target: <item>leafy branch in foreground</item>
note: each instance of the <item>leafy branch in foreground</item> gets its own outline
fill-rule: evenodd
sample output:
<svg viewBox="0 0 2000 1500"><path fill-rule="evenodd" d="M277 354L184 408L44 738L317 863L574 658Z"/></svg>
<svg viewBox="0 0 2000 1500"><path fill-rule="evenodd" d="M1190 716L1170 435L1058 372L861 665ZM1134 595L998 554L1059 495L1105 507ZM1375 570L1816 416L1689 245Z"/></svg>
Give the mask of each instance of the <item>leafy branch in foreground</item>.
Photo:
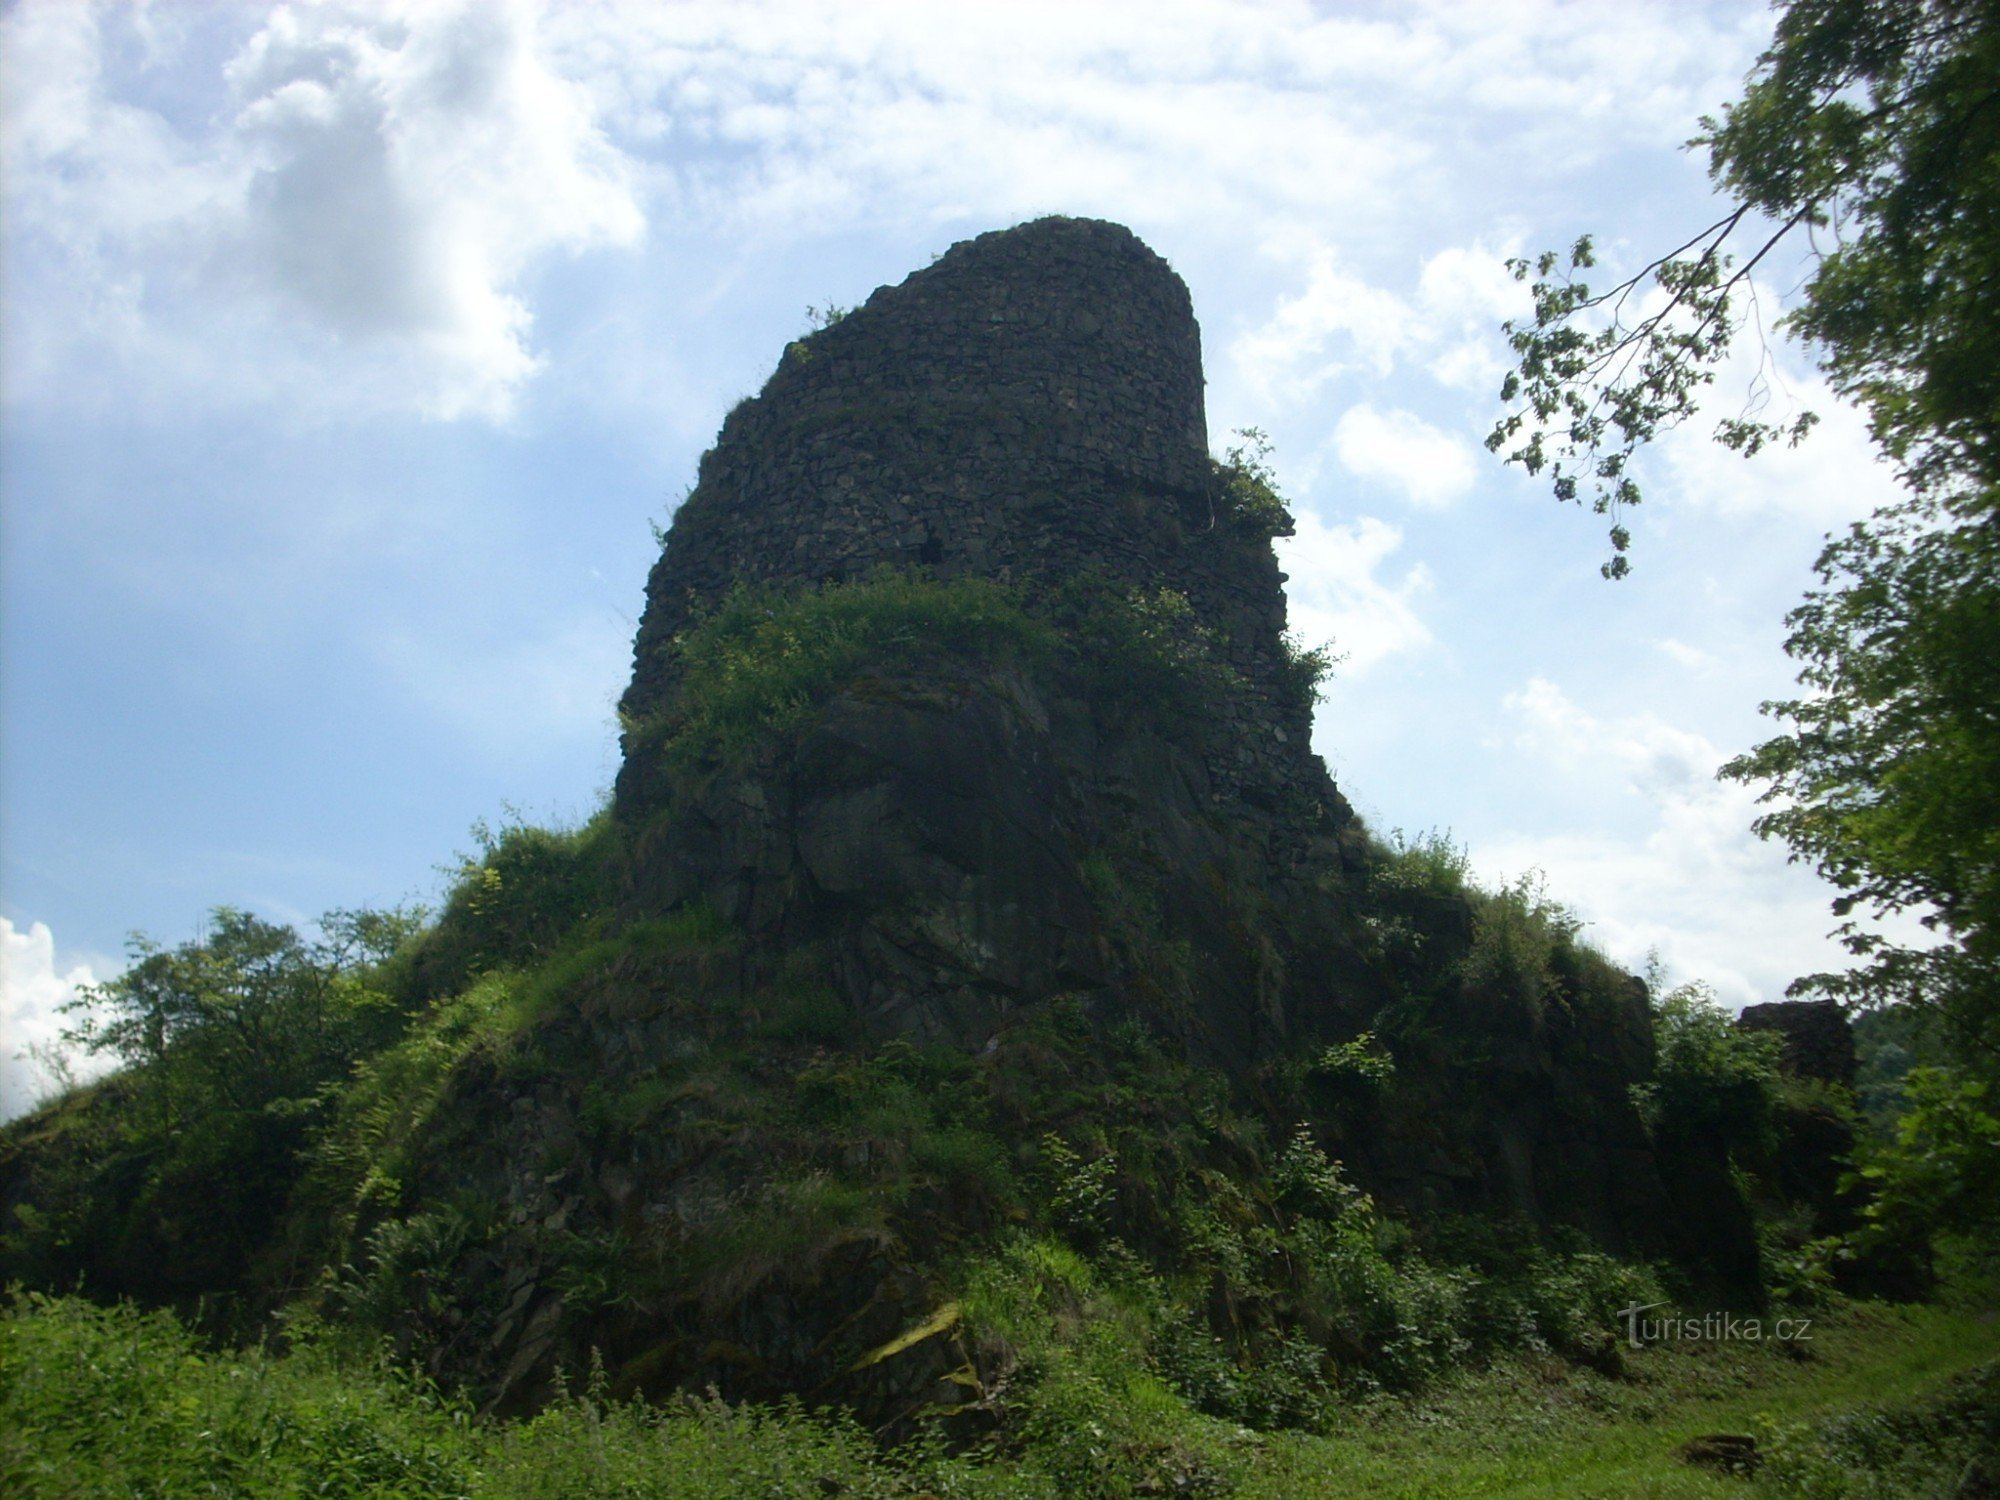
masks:
<svg viewBox="0 0 2000 1500"><path fill-rule="evenodd" d="M1533 318L1505 326L1518 362L1501 391L1511 409L1488 435L1488 447L1537 475L1548 469L1559 500L1580 500L1587 487L1595 510L1613 516L1608 578L1628 572L1622 512L1641 497L1629 466L1638 447L1694 415L1719 363L1756 315L1753 270L1798 230L1810 236L1812 263L1800 304L1772 326L1812 347L1833 390L1867 409L1873 436L1915 494L1956 502L2000 478L2000 364L1992 346L2000 305L2000 24L1979 0L1790 0L1739 101L1702 123L1712 179L1735 204L1723 217L1615 286L1597 292L1575 275L1596 263L1588 235L1569 250L1509 262L1518 280L1535 276ZM1748 454L1779 438L1797 442L1814 422L1809 412L1781 424L1763 418L1768 389L1761 379L1746 411L1718 424L1717 440ZM1726 251L1733 237L1758 229L1764 237L1740 263Z"/></svg>
<svg viewBox="0 0 2000 1500"><path fill-rule="evenodd" d="M1497 422L1485 445L1496 452L1513 443L1505 458L1537 476L1548 468L1557 500L1579 503L1587 486L1594 513L1610 515L1613 556L1602 568L1607 579L1625 576L1630 537L1621 512L1641 499L1640 487L1627 470L1638 447L1697 413L1701 396L1745 321L1737 298L1754 303L1753 270L1801 219L1796 216L1777 229L1748 260L1738 265L1722 248L1750 211L1744 204L1678 248L1607 290L1595 291L1576 274L1596 265L1592 237L1579 237L1565 259L1553 251L1506 262L1517 281L1534 274L1532 323L1503 325L1520 365L1503 382L1501 400L1516 407ZM1780 436L1796 444L1818 418L1806 411L1782 429L1758 416L1768 391L1760 382L1751 409L1722 423L1717 438L1748 455ZM1652 305L1642 291L1649 278L1667 295L1664 303L1637 317L1634 306Z"/></svg>

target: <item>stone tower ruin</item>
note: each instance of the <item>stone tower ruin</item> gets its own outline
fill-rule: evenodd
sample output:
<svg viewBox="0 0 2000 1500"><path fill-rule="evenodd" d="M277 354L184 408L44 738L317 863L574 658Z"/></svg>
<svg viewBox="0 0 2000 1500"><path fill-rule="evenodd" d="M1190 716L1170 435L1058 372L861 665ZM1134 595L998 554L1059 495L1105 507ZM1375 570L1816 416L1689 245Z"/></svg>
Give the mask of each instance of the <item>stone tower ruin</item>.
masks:
<svg viewBox="0 0 2000 1500"><path fill-rule="evenodd" d="M863 578L882 565L996 577L1033 589L1088 571L1183 594L1227 646L1230 663L1252 686L1209 769L1219 797L1254 818L1285 808L1296 826L1301 804L1347 818L1320 761L1309 752L1310 706L1282 690L1286 604L1268 532L1245 527L1220 505L1204 410L1200 335L1186 287L1169 265L1121 225L1051 217L967 241L815 334L791 344L762 391L730 413L673 525L650 582L624 715L641 720L673 691L669 640L737 583L791 585ZM643 765L626 764L618 797L628 811L654 804L661 790Z"/></svg>

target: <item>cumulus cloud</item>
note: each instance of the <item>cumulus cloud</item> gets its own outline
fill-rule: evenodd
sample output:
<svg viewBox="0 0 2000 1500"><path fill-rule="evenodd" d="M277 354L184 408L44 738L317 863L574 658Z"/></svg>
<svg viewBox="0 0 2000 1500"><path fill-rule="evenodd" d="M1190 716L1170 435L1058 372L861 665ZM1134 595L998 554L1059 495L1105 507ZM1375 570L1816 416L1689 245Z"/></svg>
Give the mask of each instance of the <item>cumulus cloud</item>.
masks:
<svg viewBox="0 0 2000 1500"><path fill-rule="evenodd" d="M1296 508L1296 535L1276 542L1279 560L1288 573L1289 625L1309 646L1331 643L1342 656L1338 675L1347 681L1357 678L1388 658L1429 645L1433 637L1416 608L1432 583L1427 569L1417 563L1392 580L1381 575L1402 542L1401 530L1371 516L1346 524L1329 523L1309 509Z"/></svg>
<svg viewBox="0 0 2000 1500"><path fill-rule="evenodd" d="M1416 299L1428 356L1425 367L1433 379L1448 387L1489 395L1498 389L1507 367L1502 344L1494 335L1501 322L1529 311L1530 291L1507 270L1506 259L1520 250L1517 242L1496 250L1483 243L1449 247L1426 260L1419 277Z"/></svg>
<svg viewBox="0 0 2000 1500"><path fill-rule="evenodd" d="M1678 141L1689 119L1730 91L1768 22L1661 3L1620 6L1580 26L1563 6L1435 2L1384 16L1199 0L1027 1L1005 9L823 0L567 5L515 0L337 0L270 10L21 4L5 16L8 208L18 311L7 334L16 391L103 388L106 370L181 400L283 395L304 402L419 409L437 417L506 415L537 370L535 272L554 258L635 242L647 221L760 245L876 224L1087 211L1184 231L1191 243L1263 245L1337 223L1379 227L1413 205L1444 197L1496 120L1526 149L1580 164L1628 142ZM1309 392L1339 368L1377 370L1399 354L1405 313L1492 300L1491 269L1476 247L1434 256L1412 298L1374 288L1322 251L1238 354L1274 398ZM1429 350L1435 374L1455 384L1484 378L1476 346L1462 340Z"/></svg>
<svg viewBox="0 0 2000 1500"><path fill-rule="evenodd" d="M1716 665L1716 658L1712 653L1674 638L1666 637L1653 642L1657 649L1681 666L1696 671L1705 670Z"/></svg>
<svg viewBox="0 0 2000 1500"><path fill-rule="evenodd" d="M8 919L0 915L0 1016L6 1023L0 1054L0 1120L12 1119L33 1107L59 1080L40 1059L59 1053L58 1036L67 1023L58 1008L75 997L79 988L99 982L90 965L81 963L59 971L50 927L38 921L22 932ZM77 1079L106 1070L105 1059L72 1059Z"/></svg>
<svg viewBox="0 0 2000 1500"><path fill-rule="evenodd" d="M145 13L24 5L8 16L8 176L17 272L38 294L21 308L34 325L20 341L49 374L80 356L170 367L172 384L240 395L279 384L365 405L411 406L438 418L507 416L538 363L523 282L547 257L636 241L644 225L624 159L596 129L586 93L548 68L526 5L457 3L278 7L242 42L222 71L223 99L214 122L179 121L130 101L142 80L112 69ZM68 324L81 308L89 339Z"/></svg>
<svg viewBox="0 0 2000 1500"><path fill-rule="evenodd" d="M1229 352L1239 372L1261 399L1282 404L1303 403L1329 382L1350 373L1381 379L1406 362L1419 362L1437 383L1456 389L1496 390L1506 366L1494 331L1502 320L1524 312L1530 295L1505 267L1517 244L1495 250L1483 242L1449 247L1432 255L1422 265L1407 295L1372 284L1347 269L1339 251L1315 233L1277 232L1266 241L1265 254L1299 265L1300 290L1280 297L1267 319L1232 342Z"/></svg>
<svg viewBox="0 0 2000 1500"><path fill-rule="evenodd" d="M1636 838L1591 829L1522 835L1486 842L1474 852L1482 871L1504 879L1534 868L1547 873L1551 890L1589 919L1589 934L1618 961L1636 968L1656 949L1677 977L1707 980L1731 1006L1780 998L1788 982L1803 974L1844 967L1846 954L1821 935L1832 927L1829 889L1806 869L1788 863L1782 846L1766 845L1748 831L1756 810L1753 789L1714 779L1724 756L1709 740L1652 714L1606 717L1591 713L1548 679L1534 678L1503 700L1515 748L1575 790L1578 805L1599 797L1638 815L1645 832Z"/></svg>
<svg viewBox="0 0 2000 1500"><path fill-rule="evenodd" d="M1293 404L1308 399L1329 381L1354 370L1381 377L1391 372L1400 353L1419 335L1411 309L1400 297L1367 283L1343 269L1337 252L1321 244L1308 251L1304 288L1296 294L1281 298L1269 319L1233 342L1229 354L1250 389L1266 402Z"/></svg>
<svg viewBox="0 0 2000 1500"><path fill-rule="evenodd" d="M1427 509L1444 509L1472 489L1479 467L1468 444L1404 410L1379 411L1365 402L1344 412L1334 432L1334 447L1342 464L1358 477L1399 492L1411 503Z"/></svg>
<svg viewBox="0 0 2000 1500"><path fill-rule="evenodd" d="M1832 530L1903 498L1906 494L1868 436L1865 416L1838 398L1817 376L1796 379L1791 392L1799 406L1818 412L1821 422L1798 447L1768 447L1750 461L1708 439L1713 425L1707 421L1669 435L1661 444L1665 482L1661 495L1677 507L1733 518L1768 512ZM1739 372L1752 356L1746 348L1731 362ZM1710 409L1719 414L1731 409L1718 400Z"/></svg>

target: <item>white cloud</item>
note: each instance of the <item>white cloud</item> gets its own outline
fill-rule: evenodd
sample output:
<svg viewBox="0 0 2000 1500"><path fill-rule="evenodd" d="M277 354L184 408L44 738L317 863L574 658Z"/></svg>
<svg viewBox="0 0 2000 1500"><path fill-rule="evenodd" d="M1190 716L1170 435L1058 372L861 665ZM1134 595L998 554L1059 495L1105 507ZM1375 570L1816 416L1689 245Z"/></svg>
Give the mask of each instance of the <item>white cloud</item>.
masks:
<svg viewBox="0 0 2000 1500"><path fill-rule="evenodd" d="M1649 713L1605 719L1590 712L1546 679L1535 678L1503 701L1514 727L1513 747L1573 789L1577 806L1603 798L1637 816L1646 831L1637 839L1589 828L1487 840L1474 854L1489 876L1510 877L1534 867L1546 872L1552 893L1576 907L1590 922L1589 934L1618 961L1636 968L1656 948L1677 977L1705 979L1732 1006L1779 998L1790 981L1805 973L1844 967L1846 955L1822 935L1832 927L1829 890L1806 869L1787 863L1782 846L1764 844L1748 831L1756 810L1754 789L1714 779L1724 756L1710 741Z"/></svg>
<svg viewBox="0 0 2000 1500"><path fill-rule="evenodd" d="M1263 401L1292 405L1311 398L1328 382L1350 373L1385 378L1405 359L1422 359L1434 379L1450 388L1484 391L1497 388L1506 366L1495 331L1501 321L1524 312L1529 294L1506 268L1506 259L1519 248L1512 243L1497 251L1482 242L1443 249L1425 260L1408 297L1369 283L1345 269L1339 252L1313 232L1275 231L1266 238L1265 254L1302 265L1304 284L1298 292L1280 298L1266 321L1236 339L1229 350L1240 374Z"/></svg>
<svg viewBox="0 0 2000 1500"><path fill-rule="evenodd" d="M1341 463L1354 475L1401 492L1411 503L1429 509L1444 509L1472 489L1479 467L1467 443L1402 410L1379 411L1364 402L1343 413L1332 438Z"/></svg>
<svg viewBox="0 0 2000 1500"><path fill-rule="evenodd" d="M1433 320L1454 324L1469 323L1487 327L1529 309L1530 297L1527 289L1508 269L1505 261L1519 249L1511 244L1503 251L1495 251L1482 244L1450 247L1431 256L1420 271L1417 297L1426 314Z"/></svg>
<svg viewBox="0 0 2000 1500"><path fill-rule="evenodd" d="M1496 138L1569 170L1631 143L1669 144L1731 88L1769 21L1731 8L1632 3L1579 22L1568 6L1437 0L1380 17L1208 0L938 8L855 0L569 5L516 0L336 0L270 10L19 4L5 18L8 208L17 309L6 337L15 392L105 390L107 374L173 401L285 397L312 409L418 409L435 416L505 416L537 371L535 273L554 258L636 241L647 218L697 238L762 247L865 226L1084 211L1213 247L1307 240L1337 222L1345 244L1458 196ZM1271 400L1296 400L1344 368L1380 372L1407 344L1410 306L1323 251L1237 354ZM1494 256L1476 246L1443 251L1424 265L1414 301L1432 317L1433 372L1448 383L1474 385L1490 375L1474 340L1442 346L1450 321L1494 302Z"/></svg>
<svg viewBox="0 0 2000 1500"><path fill-rule="evenodd" d="M58 1008L75 997L79 988L99 982L91 966L82 963L59 972L56 962L52 932L46 924L35 922L23 933L8 919L0 915L0 1018L5 1022L4 1041L0 1041L0 1122L25 1113L57 1082L29 1051L59 1050L58 1035L69 1023ZM106 1059L74 1059L78 1080L108 1070Z"/></svg>
<svg viewBox="0 0 2000 1500"><path fill-rule="evenodd" d="M1433 379L1450 388L1489 395L1497 390L1508 366L1496 331L1501 323L1529 311L1530 291L1507 270L1506 259L1520 250L1517 242L1511 242L1498 251L1482 244L1449 247L1428 259L1420 273L1417 294L1425 345L1439 349L1425 365Z"/></svg>
<svg viewBox="0 0 2000 1500"><path fill-rule="evenodd" d="M1831 531L1901 498L1905 493L1867 435L1866 420L1857 409L1839 400L1817 376L1796 379L1792 391L1798 405L1818 412L1822 421L1797 447L1770 446L1750 460L1710 440L1714 420L1707 418L1662 440L1663 496L1678 508L1730 517L1774 512ZM1725 398L1708 403L1711 416L1730 414ZM1731 362L1739 371L1752 357L1747 347Z"/></svg>
<svg viewBox="0 0 2000 1500"><path fill-rule="evenodd" d="M1310 510L1296 506L1296 534L1275 543L1280 562L1288 574L1289 625L1309 646L1331 643L1343 657L1336 674L1345 681L1357 678L1389 657L1428 645L1433 638L1415 608L1430 586L1430 574L1421 564L1414 565L1393 582L1378 575L1403 542L1400 530L1374 517L1365 517L1351 524L1330 524Z"/></svg>
<svg viewBox="0 0 2000 1500"><path fill-rule="evenodd" d="M1269 319L1261 326L1237 338L1229 352L1240 374L1261 400L1289 405L1307 399L1330 380L1354 370L1385 377L1416 333L1414 313L1398 296L1367 284L1343 269L1333 249L1317 244L1307 251L1305 287L1297 294L1281 298Z"/></svg>
<svg viewBox="0 0 2000 1500"><path fill-rule="evenodd" d="M1691 670L1705 670L1716 665L1717 659L1712 653L1674 638L1667 637L1654 641L1655 647L1678 664Z"/></svg>
<svg viewBox="0 0 2000 1500"><path fill-rule="evenodd" d="M144 14L24 5L8 17L8 186L18 278L36 292L12 308L34 326L14 340L49 377L88 363L159 368L162 388L239 396L280 389L320 406L413 407L436 418L507 416L537 364L523 283L548 256L635 242L644 226L623 159L594 126L585 92L555 75L541 58L533 14L522 4L380 4L276 8L222 69L226 95L210 128L178 127L163 114L118 99L108 61Z"/></svg>

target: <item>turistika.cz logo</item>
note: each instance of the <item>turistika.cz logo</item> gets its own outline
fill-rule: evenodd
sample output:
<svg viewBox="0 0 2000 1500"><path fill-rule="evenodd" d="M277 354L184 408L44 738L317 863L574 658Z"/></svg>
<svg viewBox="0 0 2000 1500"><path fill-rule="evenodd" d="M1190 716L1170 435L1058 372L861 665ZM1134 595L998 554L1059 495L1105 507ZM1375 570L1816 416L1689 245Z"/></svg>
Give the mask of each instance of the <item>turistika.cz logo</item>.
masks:
<svg viewBox="0 0 2000 1500"><path fill-rule="evenodd" d="M1616 1315L1625 1322L1628 1345L1636 1350L1646 1343L1665 1341L1810 1341L1812 1319L1787 1317L1770 1320L1714 1311L1697 1318L1670 1314L1646 1319L1643 1315L1668 1303L1627 1306Z"/></svg>

